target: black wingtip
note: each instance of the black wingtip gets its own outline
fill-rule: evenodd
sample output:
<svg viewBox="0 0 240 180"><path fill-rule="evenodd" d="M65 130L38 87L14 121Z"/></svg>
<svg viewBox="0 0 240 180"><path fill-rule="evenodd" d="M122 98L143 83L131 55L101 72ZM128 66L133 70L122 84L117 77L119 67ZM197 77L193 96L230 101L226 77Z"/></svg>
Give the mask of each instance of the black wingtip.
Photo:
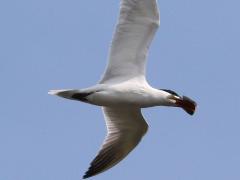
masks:
<svg viewBox="0 0 240 180"><path fill-rule="evenodd" d="M89 176L85 174L82 178L83 179L87 179Z"/></svg>
<svg viewBox="0 0 240 180"><path fill-rule="evenodd" d="M85 179L89 178L90 177L94 176L94 175L89 168L88 171L87 170L82 178Z"/></svg>

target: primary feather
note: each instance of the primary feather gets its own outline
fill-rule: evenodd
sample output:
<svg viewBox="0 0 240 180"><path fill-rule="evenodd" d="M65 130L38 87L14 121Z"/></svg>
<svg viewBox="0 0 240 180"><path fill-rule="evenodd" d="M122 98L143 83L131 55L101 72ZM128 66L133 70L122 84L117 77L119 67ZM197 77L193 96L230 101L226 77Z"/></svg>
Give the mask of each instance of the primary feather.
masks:
<svg viewBox="0 0 240 180"><path fill-rule="evenodd" d="M108 83L115 83L127 80L132 78L137 77L145 79L145 68L148 51L150 45L157 29L160 23L159 17L159 13L156 0L121 0L120 13L111 47L108 64L105 72L100 82L105 84Z"/></svg>

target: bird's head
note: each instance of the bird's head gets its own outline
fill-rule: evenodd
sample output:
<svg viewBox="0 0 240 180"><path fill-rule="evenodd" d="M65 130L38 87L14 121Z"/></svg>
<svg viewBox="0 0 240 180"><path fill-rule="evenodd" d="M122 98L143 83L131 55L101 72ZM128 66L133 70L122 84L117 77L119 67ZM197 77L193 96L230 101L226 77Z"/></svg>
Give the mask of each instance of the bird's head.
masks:
<svg viewBox="0 0 240 180"><path fill-rule="evenodd" d="M180 96L175 92L171 90L161 89L162 90L169 93L170 95L167 96L167 98L169 101L169 102L172 106L179 107L180 107L189 114L192 115L193 115L196 109L197 103L188 97L184 96Z"/></svg>

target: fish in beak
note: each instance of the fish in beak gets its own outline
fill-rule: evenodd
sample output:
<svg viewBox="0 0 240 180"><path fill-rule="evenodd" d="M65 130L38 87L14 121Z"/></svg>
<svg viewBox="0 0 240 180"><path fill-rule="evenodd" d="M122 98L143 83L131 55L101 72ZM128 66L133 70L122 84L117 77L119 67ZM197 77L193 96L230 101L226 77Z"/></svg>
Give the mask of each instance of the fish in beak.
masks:
<svg viewBox="0 0 240 180"><path fill-rule="evenodd" d="M181 97L173 95L172 96L168 98L171 100L175 100L173 101L176 107L180 107L189 114L192 115L193 115L196 109L197 103L188 97L185 96Z"/></svg>

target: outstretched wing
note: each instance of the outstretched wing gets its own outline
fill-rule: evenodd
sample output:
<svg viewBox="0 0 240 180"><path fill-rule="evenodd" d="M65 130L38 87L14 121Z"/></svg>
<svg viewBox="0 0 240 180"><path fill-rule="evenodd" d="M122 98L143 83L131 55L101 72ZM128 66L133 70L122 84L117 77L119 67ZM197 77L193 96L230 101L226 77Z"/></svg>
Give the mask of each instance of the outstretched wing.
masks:
<svg viewBox="0 0 240 180"><path fill-rule="evenodd" d="M139 77L145 79L145 71L146 59L148 52L149 47L160 22L159 19L159 13L156 0L121 0L120 13L119 19L116 28L111 47L110 52L107 68L104 74L100 83L115 83L130 79L135 77Z"/></svg>
<svg viewBox="0 0 240 180"><path fill-rule="evenodd" d="M107 129L108 132L102 147L96 157L92 162L88 170L85 174L83 178L87 178L95 175L105 171L115 165L128 155L140 141L143 135L146 133L148 126L143 117L140 109L136 108L115 108L103 107L103 112L105 117Z"/></svg>

